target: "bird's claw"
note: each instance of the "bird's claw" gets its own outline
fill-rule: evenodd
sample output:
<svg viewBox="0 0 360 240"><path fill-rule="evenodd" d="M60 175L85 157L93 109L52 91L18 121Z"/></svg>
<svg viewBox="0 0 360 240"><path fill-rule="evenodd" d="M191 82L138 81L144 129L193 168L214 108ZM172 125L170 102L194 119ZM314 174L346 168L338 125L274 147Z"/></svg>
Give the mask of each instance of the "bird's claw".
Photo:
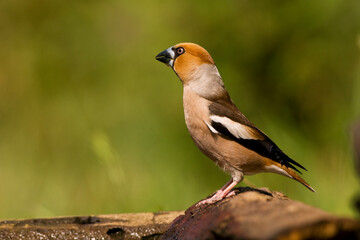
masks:
<svg viewBox="0 0 360 240"><path fill-rule="evenodd" d="M218 190L212 197L205 199L199 202L195 205L196 207L207 204L212 204L221 200L225 198L231 197L235 195L235 191L232 191L225 195L224 196L224 192L220 190Z"/></svg>

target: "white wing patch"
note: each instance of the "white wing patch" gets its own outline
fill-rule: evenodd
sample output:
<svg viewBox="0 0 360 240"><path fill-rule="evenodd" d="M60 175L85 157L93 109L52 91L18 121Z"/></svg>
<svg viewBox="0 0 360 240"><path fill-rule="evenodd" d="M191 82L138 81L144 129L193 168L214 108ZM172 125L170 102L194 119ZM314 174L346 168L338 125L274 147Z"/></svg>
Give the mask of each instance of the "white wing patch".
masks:
<svg viewBox="0 0 360 240"><path fill-rule="evenodd" d="M219 134L219 132L215 129L207 122L204 120L204 121L212 133L213 132L215 134Z"/></svg>
<svg viewBox="0 0 360 240"><path fill-rule="evenodd" d="M253 130L249 127L247 126L234 121L226 117L222 116L213 115L209 118L213 121L221 124L228 129L229 132L236 137L239 138L245 139L260 140L256 135L251 133ZM212 131L208 123L206 123L210 129Z"/></svg>
<svg viewBox="0 0 360 240"><path fill-rule="evenodd" d="M276 173L290 178L294 178L286 172L286 171L279 167L274 165L268 165L270 166L265 166L265 169L269 172Z"/></svg>

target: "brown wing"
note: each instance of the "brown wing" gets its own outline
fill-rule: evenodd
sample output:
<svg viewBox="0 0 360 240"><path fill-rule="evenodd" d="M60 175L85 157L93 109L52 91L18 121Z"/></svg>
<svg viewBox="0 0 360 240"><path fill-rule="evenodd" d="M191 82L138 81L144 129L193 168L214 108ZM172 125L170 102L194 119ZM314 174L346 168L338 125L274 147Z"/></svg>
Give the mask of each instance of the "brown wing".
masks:
<svg viewBox="0 0 360 240"><path fill-rule="evenodd" d="M302 165L293 160L284 153L281 150L273 141L262 132L241 113L233 103L225 102L215 102L209 105L211 123L209 123L213 129L214 129L220 134L261 155L279 163L289 168L291 168L301 173L295 166L299 167L306 170Z"/></svg>

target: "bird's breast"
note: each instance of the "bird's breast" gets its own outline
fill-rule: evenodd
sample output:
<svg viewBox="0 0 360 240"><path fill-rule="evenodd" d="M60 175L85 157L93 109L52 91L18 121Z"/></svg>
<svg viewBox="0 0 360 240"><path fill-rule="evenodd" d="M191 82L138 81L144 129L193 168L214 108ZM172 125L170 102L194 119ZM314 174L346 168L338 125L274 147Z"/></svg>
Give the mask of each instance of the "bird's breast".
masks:
<svg viewBox="0 0 360 240"><path fill-rule="evenodd" d="M190 133L193 138L199 138L205 134L209 134L205 121L209 121L209 101L199 96L195 93L191 91L188 91L185 87L183 101L185 121L188 129Z"/></svg>
<svg viewBox="0 0 360 240"><path fill-rule="evenodd" d="M184 90L183 102L184 108L185 122L191 136L194 142L201 151L210 158L216 162L221 158L217 149L217 145L216 140L209 129L205 122L209 122L209 109L210 101L197 95L196 93L185 87Z"/></svg>

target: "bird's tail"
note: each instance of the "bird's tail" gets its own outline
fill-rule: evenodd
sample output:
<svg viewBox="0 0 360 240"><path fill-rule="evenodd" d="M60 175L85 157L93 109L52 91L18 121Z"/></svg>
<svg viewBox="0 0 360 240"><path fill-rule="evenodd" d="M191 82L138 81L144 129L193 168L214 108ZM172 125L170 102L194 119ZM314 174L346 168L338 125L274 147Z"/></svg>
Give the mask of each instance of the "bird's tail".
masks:
<svg viewBox="0 0 360 240"><path fill-rule="evenodd" d="M292 177L290 178L292 178L304 185L306 187L313 192L317 192L303 179L294 171L293 170L288 168L284 166L281 167Z"/></svg>
<svg viewBox="0 0 360 240"><path fill-rule="evenodd" d="M305 186L306 187L313 192L317 192L303 179L293 170L285 166L278 163L274 163L271 165L276 165L276 168L280 168L284 171L275 171L275 172L293 179L299 182ZM286 173L282 172L285 171Z"/></svg>

